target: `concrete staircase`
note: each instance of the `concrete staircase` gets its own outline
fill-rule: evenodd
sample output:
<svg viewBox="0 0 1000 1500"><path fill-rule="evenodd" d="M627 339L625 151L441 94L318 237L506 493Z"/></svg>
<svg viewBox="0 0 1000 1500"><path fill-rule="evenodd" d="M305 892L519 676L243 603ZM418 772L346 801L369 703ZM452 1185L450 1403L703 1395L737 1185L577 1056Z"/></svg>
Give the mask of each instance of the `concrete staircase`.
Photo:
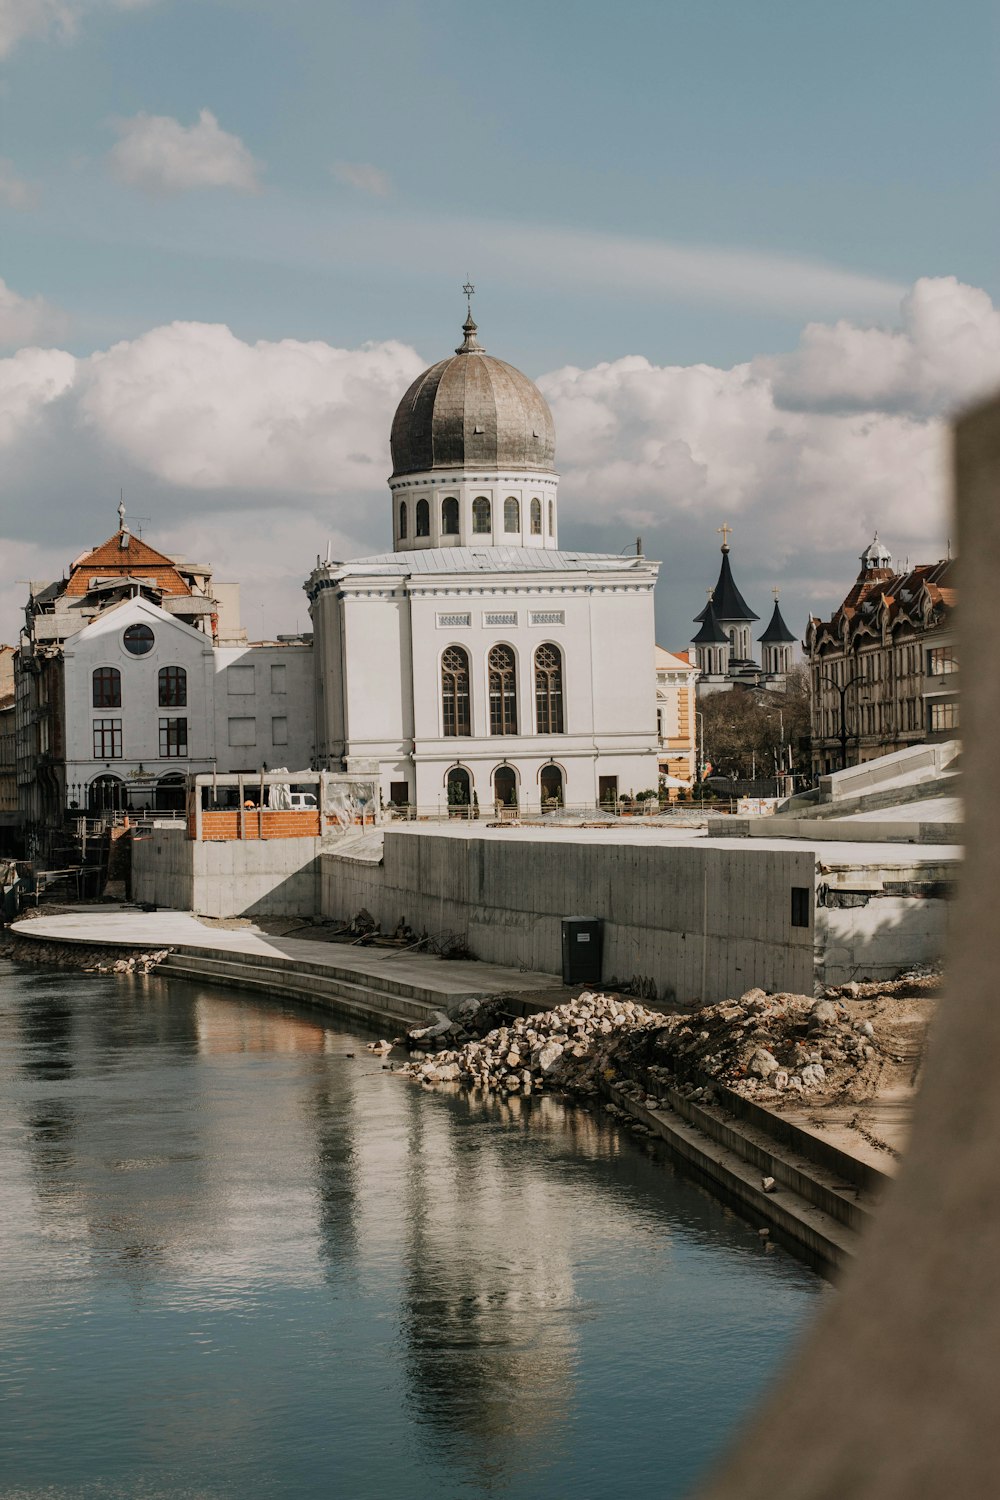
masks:
<svg viewBox="0 0 1000 1500"><path fill-rule="evenodd" d="M389 1035L434 1022L437 1013L464 996L440 991L387 975L373 975L347 965L313 964L259 955L186 946L171 952L158 971L170 977L260 991L271 997L281 997L322 1008L327 1013ZM478 998L481 993L473 990L468 996Z"/></svg>
<svg viewBox="0 0 1000 1500"><path fill-rule="evenodd" d="M608 1092L611 1099L666 1143L672 1152L755 1221L808 1257L825 1275L837 1272L851 1257L889 1175L803 1130L787 1119L716 1086L722 1104L706 1104L659 1085L658 1096L665 1108L653 1109L631 1097L626 1087L612 1084ZM768 1193L763 1186L764 1177L775 1178L775 1188Z"/></svg>

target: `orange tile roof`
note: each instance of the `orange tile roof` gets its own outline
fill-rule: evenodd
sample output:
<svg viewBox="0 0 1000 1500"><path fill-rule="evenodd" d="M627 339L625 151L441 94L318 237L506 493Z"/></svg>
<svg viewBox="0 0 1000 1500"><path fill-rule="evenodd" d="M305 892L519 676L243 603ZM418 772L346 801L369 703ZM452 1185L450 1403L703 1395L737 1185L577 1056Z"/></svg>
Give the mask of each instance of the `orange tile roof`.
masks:
<svg viewBox="0 0 1000 1500"><path fill-rule="evenodd" d="M160 553L139 538L127 532L128 547L120 546L121 532L115 535L81 558L73 565L65 591L68 596L83 596L89 592L90 580L95 577L107 578L136 576L153 579L156 587L164 593L174 595L190 595L192 591L171 559Z"/></svg>

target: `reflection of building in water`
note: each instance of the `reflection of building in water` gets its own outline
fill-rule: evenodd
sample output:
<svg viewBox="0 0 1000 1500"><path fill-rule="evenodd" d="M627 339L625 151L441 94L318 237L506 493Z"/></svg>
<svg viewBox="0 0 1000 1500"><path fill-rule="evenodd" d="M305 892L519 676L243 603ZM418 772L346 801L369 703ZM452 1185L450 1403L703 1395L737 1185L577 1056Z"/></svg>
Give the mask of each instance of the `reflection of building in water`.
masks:
<svg viewBox="0 0 1000 1500"><path fill-rule="evenodd" d="M239 997L220 999L202 994L194 1007L199 1052L204 1055L244 1053L321 1053L326 1050L332 1033L314 1021L268 1009L259 1004L241 1001Z"/></svg>
<svg viewBox="0 0 1000 1500"><path fill-rule="evenodd" d="M530 1461L523 1445L556 1440L570 1408L581 1308L573 1285L572 1221L548 1172L534 1171L521 1154L506 1148L502 1133L491 1146L485 1132L490 1129L478 1107L427 1109L427 1100L411 1092L404 1329L407 1342L411 1400L423 1418L468 1445L465 1455L485 1476Z"/></svg>

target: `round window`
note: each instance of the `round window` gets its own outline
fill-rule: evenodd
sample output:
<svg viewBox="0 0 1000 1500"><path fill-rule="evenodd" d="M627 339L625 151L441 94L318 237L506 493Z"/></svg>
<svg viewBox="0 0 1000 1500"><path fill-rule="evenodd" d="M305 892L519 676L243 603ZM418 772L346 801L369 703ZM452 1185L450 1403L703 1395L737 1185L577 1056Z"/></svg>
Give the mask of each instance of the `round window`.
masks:
<svg viewBox="0 0 1000 1500"><path fill-rule="evenodd" d="M144 624L138 624L128 627L125 631L123 637L123 643L127 651L136 656L144 655L153 649L154 635L150 627Z"/></svg>

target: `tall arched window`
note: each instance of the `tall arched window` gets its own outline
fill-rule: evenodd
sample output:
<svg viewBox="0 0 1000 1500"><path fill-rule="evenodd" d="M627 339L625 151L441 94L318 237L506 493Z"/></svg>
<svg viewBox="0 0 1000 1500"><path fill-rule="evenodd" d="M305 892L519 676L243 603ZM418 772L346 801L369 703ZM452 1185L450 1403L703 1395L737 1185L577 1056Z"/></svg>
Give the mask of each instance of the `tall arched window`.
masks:
<svg viewBox="0 0 1000 1500"><path fill-rule="evenodd" d="M459 503L457 497L449 496L442 501L442 535L459 535Z"/></svg>
<svg viewBox="0 0 1000 1500"><path fill-rule="evenodd" d="M562 665L562 654L558 647L550 643L546 643L537 648L535 655L536 724L538 734L560 734L564 732Z"/></svg>
<svg viewBox="0 0 1000 1500"><path fill-rule="evenodd" d="M520 533L520 508L518 500L514 497L508 497L504 503L504 533Z"/></svg>
<svg viewBox="0 0 1000 1500"><path fill-rule="evenodd" d="M538 498L532 498L530 505L530 530L532 535L542 535L542 516L541 503Z"/></svg>
<svg viewBox="0 0 1000 1500"><path fill-rule="evenodd" d="M400 503L399 512L399 524L398 533L401 540L407 538L408 532L408 520L407 505L405 500Z"/></svg>
<svg viewBox="0 0 1000 1500"><path fill-rule="evenodd" d="M549 537L554 537L554 503L552 499L548 500L548 533Z"/></svg>
<svg viewBox="0 0 1000 1500"><path fill-rule="evenodd" d="M420 537L430 535L430 519L429 502L425 497L417 501L415 512L415 536Z"/></svg>
<svg viewBox="0 0 1000 1500"><path fill-rule="evenodd" d="M450 646L444 651L442 659L442 716L443 732L445 736L471 736L469 657L466 651L460 646Z"/></svg>
<svg viewBox="0 0 1000 1500"><path fill-rule="evenodd" d="M185 669L179 666L167 666L160 669L158 675L158 701L160 707L182 707L187 705L187 686Z"/></svg>
<svg viewBox="0 0 1000 1500"><path fill-rule="evenodd" d="M496 735L517 733L516 659L513 651L508 645L495 645L488 654L490 719L490 733Z"/></svg>
<svg viewBox="0 0 1000 1500"><path fill-rule="evenodd" d="M122 705L121 688L121 675L119 669L112 667L102 667L93 671L93 706L101 708L118 708Z"/></svg>
<svg viewBox="0 0 1000 1500"><path fill-rule="evenodd" d="M477 497L473 502L473 532L479 534L488 533L492 531L491 506L489 499L485 497Z"/></svg>

